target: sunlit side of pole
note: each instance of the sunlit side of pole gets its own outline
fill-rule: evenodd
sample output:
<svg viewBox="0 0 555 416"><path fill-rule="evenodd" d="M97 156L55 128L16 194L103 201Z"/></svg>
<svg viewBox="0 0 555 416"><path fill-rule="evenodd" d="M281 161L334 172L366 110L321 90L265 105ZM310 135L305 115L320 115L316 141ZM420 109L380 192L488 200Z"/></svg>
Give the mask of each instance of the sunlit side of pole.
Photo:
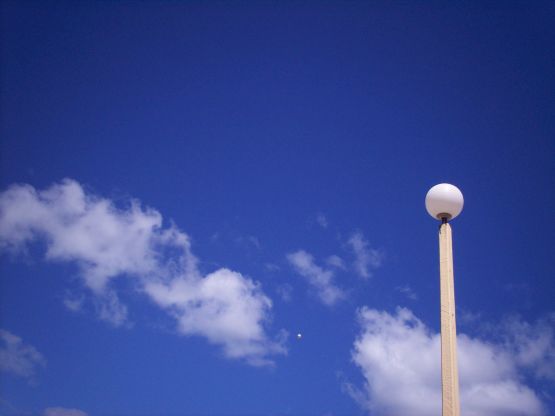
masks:
<svg viewBox="0 0 555 416"><path fill-rule="evenodd" d="M440 226L439 237L440 267L440 293L441 315L441 358L442 380L442 416L460 416L460 410L458 372L457 359L455 303L452 243L452 234L450 225L446 221Z"/></svg>

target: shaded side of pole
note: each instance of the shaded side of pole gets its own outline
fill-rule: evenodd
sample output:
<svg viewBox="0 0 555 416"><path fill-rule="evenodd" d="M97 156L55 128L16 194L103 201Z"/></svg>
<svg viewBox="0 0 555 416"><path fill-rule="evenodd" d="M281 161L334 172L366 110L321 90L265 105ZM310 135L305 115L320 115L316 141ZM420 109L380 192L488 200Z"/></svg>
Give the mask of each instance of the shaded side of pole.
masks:
<svg viewBox="0 0 555 416"><path fill-rule="evenodd" d="M441 361L442 383L442 416L460 416L460 408L458 374L456 343L456 326L455 307L454 284L453 262L452 243L452 234L450 226L445 220L440 227L439 235L440 267L440 293L441 315Z"/></svg>

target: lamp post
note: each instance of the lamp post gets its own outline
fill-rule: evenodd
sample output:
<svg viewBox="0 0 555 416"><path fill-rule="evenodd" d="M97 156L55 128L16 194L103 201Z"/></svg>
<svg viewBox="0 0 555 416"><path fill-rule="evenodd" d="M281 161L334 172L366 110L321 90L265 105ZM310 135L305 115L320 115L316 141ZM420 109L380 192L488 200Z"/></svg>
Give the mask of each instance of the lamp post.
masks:
<svg viewBox="0 0 555 416"><path fill-rule="evenodd" d="M441 221L439 232L440 276L441 331L441 363L442 385L442 416L460 416L460 408L456 340L456 325L453 265L452 240L451 228L448 222L460 214L463 208L464 200L461 191L454 185L444 183L433 186L427 193L425 201L426 209L431 216Z"/></svg>

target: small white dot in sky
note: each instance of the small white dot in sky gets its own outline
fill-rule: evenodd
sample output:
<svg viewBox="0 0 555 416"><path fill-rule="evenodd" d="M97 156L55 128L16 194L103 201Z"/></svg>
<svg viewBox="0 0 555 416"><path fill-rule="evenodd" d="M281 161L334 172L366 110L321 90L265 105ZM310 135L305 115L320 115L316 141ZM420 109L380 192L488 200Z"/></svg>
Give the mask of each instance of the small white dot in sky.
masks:
<svg viewBox="0 0 555 416"><path fill-rule="evenodd" d="M297 333L297 339L301 339L302 338L302 334L301 333Z"/></svg>

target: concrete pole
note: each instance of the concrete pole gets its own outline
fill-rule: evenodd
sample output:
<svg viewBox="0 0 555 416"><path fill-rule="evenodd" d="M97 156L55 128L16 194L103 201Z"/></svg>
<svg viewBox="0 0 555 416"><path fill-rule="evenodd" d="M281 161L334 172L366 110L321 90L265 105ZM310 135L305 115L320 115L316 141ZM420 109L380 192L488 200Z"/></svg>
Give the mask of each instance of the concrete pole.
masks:
<svg viewBox="0 0 555 416"><path fill-rule="evenodd" d="M458 374L456 344L456 327L455 308L452 240L451 226L444 219L439 232L440 270L441 336L442 402L442 416L460 416L460 408Z"/></svg>

